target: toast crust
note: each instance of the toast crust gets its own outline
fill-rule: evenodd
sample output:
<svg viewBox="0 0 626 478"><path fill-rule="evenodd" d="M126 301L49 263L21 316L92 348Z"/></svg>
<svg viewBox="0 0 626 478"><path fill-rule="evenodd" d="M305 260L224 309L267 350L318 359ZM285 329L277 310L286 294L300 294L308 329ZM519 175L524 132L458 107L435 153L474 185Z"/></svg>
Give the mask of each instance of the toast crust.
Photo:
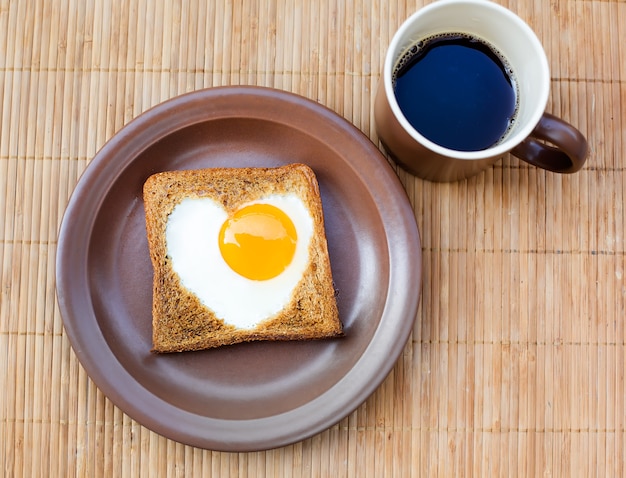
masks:
<svg viewBox="0 0 626 478"><path fill-rule="evenodd" d="M217 168L163 172L152 175L146 181L143 188L147 235L151 261L153 266L153 301L152 314L153 336L153 352L160 353L200 350L249 341L308 340L343 336L343 328L339 319L324 226L324 220L318 183L314 173L308 166L299 163L273 168ZM309 247L309 263L287 306L277 314L266 319L253 329L239 329L221 320L192 293L183 286L178 275L171 266L171 259L167 256L166 231L168 216L184 198L210 198L220 203L230 215L243 204L269 195L294 192L307 206L313 220L313 233Z"/></svg>

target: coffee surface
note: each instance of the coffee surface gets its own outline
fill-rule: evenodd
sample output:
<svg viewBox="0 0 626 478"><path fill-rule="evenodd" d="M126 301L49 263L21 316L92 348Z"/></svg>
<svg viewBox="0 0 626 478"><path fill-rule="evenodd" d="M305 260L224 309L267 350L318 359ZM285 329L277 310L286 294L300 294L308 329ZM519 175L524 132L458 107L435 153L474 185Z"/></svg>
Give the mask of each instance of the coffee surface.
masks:
<svg viewBox="0 0 626 478"><path fill-rule="evenodd" d="M414 128L431 141L447 148L462 151L476 151L486 149L501 141L512 125L517 109L517 90L515 78L505 59L489 45L481 40L464 34L445 34L428 38L413 46L400 60L394 73L394 91L401 111Z"/></svg>

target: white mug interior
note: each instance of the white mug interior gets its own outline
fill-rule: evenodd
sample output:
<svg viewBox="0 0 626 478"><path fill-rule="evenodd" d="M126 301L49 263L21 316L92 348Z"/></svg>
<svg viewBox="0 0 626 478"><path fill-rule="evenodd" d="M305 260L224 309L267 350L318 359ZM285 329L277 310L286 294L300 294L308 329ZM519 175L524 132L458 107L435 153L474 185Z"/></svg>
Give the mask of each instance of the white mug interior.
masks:
<svg viewBox="0 0 626 478"><path fill-rule="evenodd" d="M388 50L383 71L385 92L393 113L406 131L417 141L433 151L452 158L474 160L506 153L528 137L539 121L544 112L548 98L550 86L550 75L547 57L539 40L530 27L520 18L509 10L489 0L438 0L417 11L404 22L394 36ZM412 127L401 111L393 90L393 73L398 61L409 48L425 38L443 33L463 33L472 35L486 42L494 48L508 61L518 85L518 110L513 124L506 136L492 147L478 151L459 151L443 147L429 140Z"/></svg>

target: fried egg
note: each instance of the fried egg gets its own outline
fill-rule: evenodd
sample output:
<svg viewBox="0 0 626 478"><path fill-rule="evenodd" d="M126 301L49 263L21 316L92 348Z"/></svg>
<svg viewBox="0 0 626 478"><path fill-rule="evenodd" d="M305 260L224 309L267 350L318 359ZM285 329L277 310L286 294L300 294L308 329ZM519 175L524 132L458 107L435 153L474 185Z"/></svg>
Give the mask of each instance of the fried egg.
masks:
<svg viewBox="0 0 626 478"><path fill-rule="evenodd" d="M226 323L242 329L252 329L264 320L277 314L290 302L293 291L301 280L309 262L309 247L313 233L314 223L309 210L300 198L293 194L276 194L249 203L243 204L231 215L217 202L210 198L185 198L173 210L168 218L166 229L166 245L173 269L178 275L183 286L198 297L200 302Z"/></svg>

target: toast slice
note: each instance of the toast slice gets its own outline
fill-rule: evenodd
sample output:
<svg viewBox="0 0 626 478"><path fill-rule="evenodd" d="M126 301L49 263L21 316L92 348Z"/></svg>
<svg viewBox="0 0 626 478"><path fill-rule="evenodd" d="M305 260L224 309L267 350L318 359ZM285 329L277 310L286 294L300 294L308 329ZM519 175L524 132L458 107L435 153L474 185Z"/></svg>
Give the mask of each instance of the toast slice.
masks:
<svg viewBox="0 0 626 478"><path fill-rule="evenodd" d="M343 336L342 324L339 319L324 226L324 220L318 184L314 173L307 165L291 164L274 168L218 168L164 172L151 175L143 186L147 236L151 261L153 266L153 305L152 310L153 352L160 353L200 350L249 341L308 340ZM168 251L168 221L173 229L181 224L169 219L176 207L188 199L210 199L231 216L245 204L282 195L295 195L307 209L312 227L305 253L307 261L279 311L264 317L253 326L240 327L225 312L217 313L219 307L211 305L211 299L200 298L201 294L194 293L176 270L185 275L172 257L174 245ZM253 289L241 289L236 281L230 287L227 277L212 277L213 263L207 263L207 288L221 286L218 303L223 297L235 305L251 300L245 290L254 291L256 282L245 279L243 285ZM179 234L196 234L193 227L188 231L178 231ZM284 287L276 286L276 290L285 295ZM262 298L273 297L268 293L262 293ZM216 242L218 238L206 238ZM231 269L226 276L232 275Z"/></svg>

